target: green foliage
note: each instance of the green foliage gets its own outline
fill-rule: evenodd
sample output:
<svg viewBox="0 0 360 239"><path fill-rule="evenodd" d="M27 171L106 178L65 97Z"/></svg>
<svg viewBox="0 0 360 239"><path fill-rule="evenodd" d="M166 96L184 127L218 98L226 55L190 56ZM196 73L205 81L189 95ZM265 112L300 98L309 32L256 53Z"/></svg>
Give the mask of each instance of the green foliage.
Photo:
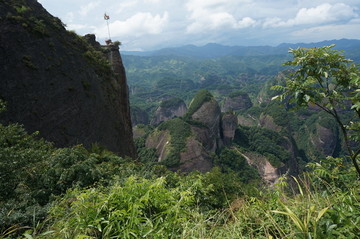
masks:
<svg viewBox="0 0 360 239"><path fill-rule="evenodd" d="M31 186L38 178L37 177L43 173L48 163L44 160L49 157L53 149L52 145L42 140L36 140L35 138L38 133L34 133L33 135L28 135L23 128L23 127L17 124L12 124L8 126L4 126L0 124L0 173L1 171L0 180L0 187L2 188L2 192L0 196L0 202L17 196L17 188L23 186L27 185Z"/></svg>
<svg viewBox="0 0 360 239"><path fill-rule="evenodd" d="M25 55L24 57L23 55L22 61L25 65L26 66L30 69L33 70L37 70L38 68L33 62L32 58L30 57L32 56Z"/></svg>
<svg viewBox="0 0 360 239"><path fill-rule="evenodd" d="M161 130L168 130L170 133L171 138L170 141L171 149L169 154L165 159L163 162L166 166L170 167L174 167L178 165L180 160L180 152L183 152L186 147L186 140L191 134L191 132L190 125L181 119L179 118L174 118L176 119L169 120L159 125L158 129Z"/></svg>
<svg viewBox="0 0 360 239"><path fill-rule="evenodd" d="M224 148L221 152L219 156L214 162L215 165L220 167L224 173L228 174L232 173L236 174L240 181L247 183L260 178L256 169L252 167L247 163L245 158L236 150L238 149L232 149Z"/></svg>
<svg viewBox="0 0 360 239"><path fill-rule="evenodd" d="M325 159L319 162L312 162L307 164L307 168L309 168L313 172L310 176L313 183L318 189L330 191L334 188L339 189L344 192L350 191L349 187L356 179L356 175L355 168L351 166L350 162L343 162L343 159L339 158L334 158L330 156Z"/></svg>
<svg viewBox="0 0 360 239"><path fill-rule="evenodd" d="M287 111L285 107L278 103L272 102L265 108L264 113L269 114L273 119L275 124L287 128L293 132L296 132L299 128L301 126L302 122L297 116L294 112L291 112Z"/></svg>
<svg viewBox="0 0 360 239"><path fill-rule="evenodd" d="M108 75L111 73L111 69L109 61L105 58L102 52L96 50L91 47L89 47L89 51L88 49L84 54L84 56L87 60L89 64L93 66L96 71L97 74L104 75Z"/></svg>
<svg viewBox="0 0 360 239"><path fill-rule="evenodd" d="M0 114L4 111L6 110L6 102L4 102L1 98L0 101Z"/></svg>
<svg viewBox="0 0 360 239"><path fill-rule="evenodd" d="M247 93L243 91L239 90L237 91L231 92L228 96L228 97L233 98L240 96L244 96L243 97L247 96Z"/></svg>
<svg viewBox="0 0 360 239"><path fill-rule="evenodd" d="M30 8L23 5L18 7L16 5L15 7L16 11L20 14L22 14L30 10Z"/></svg>
<svg viewBox="0 0 360 239"><path fill-rule="evenodd" d="M297 67L295 71L290 76L286 81L286 86L274 86L273 89L283 91L283 94L275 97L283 100L287 99L298 107L307 106L311 104L316 106L330 115L336 120L342 132L348 153L360 177L360 169L358 163L358 157L360 150L358 142L356 147L352 147L350 139L357 140L359 131L358 125L360 113L360 94L359 90L360 84L360 71L358 66L353 64L351 60L345 58L339 51L332 49L334 45L317 48L306 49L302 48L289 50L293 55L294 59L284 64ZM352 111L354 115L352 127L349 131L350 127L339 113L341 109Z"/></svg>
<svg viewBox="0 0 360 239"><path fill-rule="evenodd" d="M175 107L180 106L183 102L184 101L178 98L174 97L169 99L168 99L161 102L160 107L168 108L171 107Z"/></svg>
<svg viewBox="0 0 360 239"><path fill-rule="evenodd" d="M290 153L284 148L285 143L285 139L278 133L274 131L263 128L255 127L239 127L236 131L234 141L237 144L241 147L248 149L246 150L254 151L263 155L268 158L269 162L275 167L279 167L288 161L290 157Z"/></svg>
<svg viewBox="0 0 360 239"><path fill-rule="evenodd" d="M152 148L149 148L145 146L146 137L139 137L134 139L135 149L136 147L138 157L139 159L142 163L146 163L148 164L157 162L158 158L156 154L156 149Z"/></svg>
<svg viewBox="0 0 360 239"><path fill-rule="evenodd" d="M116 41L112 43L116 46L119 46L123 44L119 41Z"/></svg>
<svg viewBox="0 0 360 239"><path fill-rule="evenodd" d="M195 191L195 198L197 203L202 210L206 212L210 210L219 209L227 207L230 202L239 196L243 195L243 186L238 177L234 172L223 173L219 167L214 167L212 170L202 175L195 173L193 175L200 175L197 177L201 180L197 183L198 186ZM193 183L192 175L189 176L182 179Z"/></svg>
<svg viewBox="0 0 360 239"><path fill-rule="evenodd" d="M65 193L67 189L75 187L85 187L100 183L106 185L113 176L124 173L123 165L125 165L125 160L105 150L98 146L93 146L92 151L87 150L81 146L76 146L71 148L55 149L52 144L37 138L38 132L31 135L26 133L22 126L15 124L11 124L7 126L0 124L0 187L2 188L0 196L0 224L3 226L10 226L18 223L24 225L29 225L34 219L41 220L45 217L48 205L53 200L55 196Z"/></svg>
<svg viewBox="0 0 360 239"><path fill-rule="evenodd" d="M121 185L116 185L106 188L91 189L83 191L76 190L68 192L64 199L57 204L51 211L52 216L56 219L52 227L56 232L48 238L77 238L81 236L91 238L135 238L139 237L160 238L174 238L181 235L183 230L182 224L191 219L194 212L189 210L194 204L194 195L190 188L185 189L179 188L167 188L165 178L159 178L152 180L143 179L134 177L130 177Z"/></svg>
<svg viewBox="0 0 360 239"><path fill-rule="evenodd" d="M49 160L50 161L49 168L46 174L44 174L42 180L43 188L48 188L50 194L59 195L66 192L68 188L78 187L82 188L93 185L97 182L108 182L112 177L120 172L120 169L125 160L117 156L112 153L100 148L97 146L93 146L91 150L96 152L90 152L81 146L76 146L71 148L58 149L53 152Z"/></svg>

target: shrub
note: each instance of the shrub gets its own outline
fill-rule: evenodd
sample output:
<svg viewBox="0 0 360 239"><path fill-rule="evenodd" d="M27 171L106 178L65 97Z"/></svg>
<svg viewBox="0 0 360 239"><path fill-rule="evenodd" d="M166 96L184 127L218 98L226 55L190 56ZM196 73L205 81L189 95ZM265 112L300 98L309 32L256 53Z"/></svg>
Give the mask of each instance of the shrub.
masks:
<svg viewBox="0 0 360 239"><path fill-rule="evenodd" d="M80 237L101 238L136 238L140 237L159 238L175 238L181 236L183 228L182 225L192 218L193 211L190 209L194 204L194 196L190 189L182 190L175 188L170 189L166 187L166 180L162 177L152 180L143 179L134 177L129 177L123 185L117 185L107 188L90 189L83 191L74 190L69 192L50 212L55 219L55 223L51 228L56 231L53 238L76 238Z"/></svg>

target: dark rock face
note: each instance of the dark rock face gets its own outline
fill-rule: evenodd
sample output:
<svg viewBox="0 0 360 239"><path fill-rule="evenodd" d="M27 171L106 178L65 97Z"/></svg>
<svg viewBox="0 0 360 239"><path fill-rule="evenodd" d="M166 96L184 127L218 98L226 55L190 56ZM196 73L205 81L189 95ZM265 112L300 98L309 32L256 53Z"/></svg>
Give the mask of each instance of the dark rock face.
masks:
<svg viewBox="0 0 360 239"><path fill-rule="evenodd" d="M237 129L238 123L238 119L236 115L231 113L227 113L223 115L222 120L222 137L224 145L230 145L234 138L235 134L235 130Z"/></svg>
<svg viewBox="0 0 360 239"><path fill-rule="evenodd" d="M187 107L184 101L179 99L173 98L168 100L162 102L162 103L157 109L155 113L155 117L152 121L151 124L153 125L157 125L161 123L162 122L166 121L175 117L182 117L187 111Z"/></svg>
<svg viewBox="0 0 360 239"><path fill-rule="evenodd" d="M146 111L145 111L138 107L131 107L131 115L132 125L134 126L140 124L145 124L145 125L149 123L149 117Z"/></svg>
<svg viewBox="0 0 360 239"><path fill-rule="evenodd" d="M0 97L8 103L8 109L2 116L2 122L18 122L24 125L29 132L40 131L40 135L60 147L82 144L88 146L96 142L117 153L122 156L135 157L135 150L132 138L132 134L126 78L118 46L110 46L102 51L96 43L89 44L86 39L65 30L60 20L53 17L35 0L26 0L22 12L16 6L16 1L0 1L0 70L1 74ZM106 60L106 56L110 61L112 69Z"/></svg>
<svg viewBox="0 0 360 239"><path fill-rule="evenodd" d="M336 128L332 128L334 129L324 127L319 124L316 124L316 134L309 136L311 137L311 141L315 147L316 148L324 155L327 156L333 156L337 145L337 141L339 136Z"/></svg>
<svg viewBox="0 0 360 239"><path fill-rule="evenodd" d="M244 93L236 96L230 97L225 98L224 104L223 104L222 108L222 112L232 111L243 110L250 108L253 105L250 98L249 98L248 94Z"/></svg>

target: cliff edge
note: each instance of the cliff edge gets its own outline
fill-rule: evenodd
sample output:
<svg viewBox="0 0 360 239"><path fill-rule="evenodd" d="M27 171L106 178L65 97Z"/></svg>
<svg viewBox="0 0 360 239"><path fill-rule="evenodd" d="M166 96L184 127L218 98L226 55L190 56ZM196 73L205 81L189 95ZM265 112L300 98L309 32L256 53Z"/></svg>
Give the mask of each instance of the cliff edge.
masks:
<svg viewBox="0 0 360 239"><path fill-rule="evenodd" d="M8 110L1 117L2 123L13 122L18 122L24 125L28 132L40 131L40 135L60 147L82 144L87 147L94 143L98 143L108 149L117 153L121 156L136 157L132 134L127 83L118 45L113 45L101 47L99 43L89 41L89 37L81 37L72 32L67 31L60 19L52 16L35 0L0 1L0 69L1 75L0 98L6 101Z"/></svg>

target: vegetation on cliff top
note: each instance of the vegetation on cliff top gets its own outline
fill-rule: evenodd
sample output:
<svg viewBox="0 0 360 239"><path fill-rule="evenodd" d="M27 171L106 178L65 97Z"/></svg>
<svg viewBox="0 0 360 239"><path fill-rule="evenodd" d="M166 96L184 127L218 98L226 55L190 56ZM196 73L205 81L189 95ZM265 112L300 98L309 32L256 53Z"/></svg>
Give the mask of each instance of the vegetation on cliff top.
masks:
<svg viewBox="0 0 360 239"><path fill-rule="evenodd" d="M193 99L190 103L189 108L185 116L185 118L191 118L191 117L203 104L212 100L214 100L214 98L212 94L207 90L203 89L203 90L198 91L194 98Z"/></svg>

